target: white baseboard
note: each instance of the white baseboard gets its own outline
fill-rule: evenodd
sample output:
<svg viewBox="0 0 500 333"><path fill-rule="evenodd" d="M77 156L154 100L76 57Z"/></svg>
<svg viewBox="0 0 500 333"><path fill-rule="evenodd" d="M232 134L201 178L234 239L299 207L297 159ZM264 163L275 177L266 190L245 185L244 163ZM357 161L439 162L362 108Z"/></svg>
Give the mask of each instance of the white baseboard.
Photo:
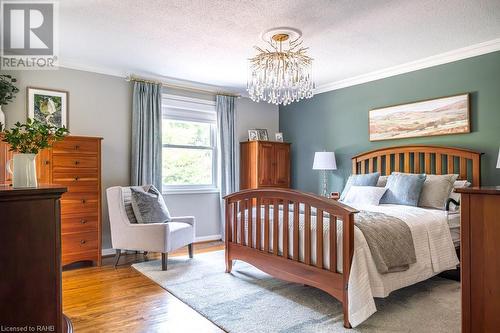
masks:
<svg viewBox="0 0 500 333"><path fill-rule="evenodd" d="M213 235L205 236L195 237L195 242L202 242L213 241L220 240L222 239L222 235L218 234L219 235Z"/></svg>
<svg viewBox="0 0 500 333"><path fill-rule="evenodd" d="M213 241L220 240L222 239L222 235L218 234L219 235L213 235L196 237L195 239L195 243L202 242ZM115 250L112 248L104 248L106 249L102 249L102 256L108 256L113 255L115 254Z"/></svg>

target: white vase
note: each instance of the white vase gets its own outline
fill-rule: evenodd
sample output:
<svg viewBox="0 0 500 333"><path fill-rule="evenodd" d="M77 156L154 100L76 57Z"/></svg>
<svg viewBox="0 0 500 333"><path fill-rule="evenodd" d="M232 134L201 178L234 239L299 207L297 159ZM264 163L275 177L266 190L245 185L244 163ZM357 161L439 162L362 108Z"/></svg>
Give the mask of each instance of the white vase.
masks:
<svg viewBox="0 0 500 333"><path fill-rule="evenodd" d="M36 188L38 184L37 182L36 167L35 159L37 154L24 154L20 153L14 155L12 160L9 160L6 166L8 172L12 174L12 178L13 182L12 184L14 188Z"/></svg>
<svg viewBox="0 0 500 333"><path fill-rule="evenodd" d="M0 105L0 131L2 131L6 126L6 122L5 115L2 110L2 105Z"/></svg>

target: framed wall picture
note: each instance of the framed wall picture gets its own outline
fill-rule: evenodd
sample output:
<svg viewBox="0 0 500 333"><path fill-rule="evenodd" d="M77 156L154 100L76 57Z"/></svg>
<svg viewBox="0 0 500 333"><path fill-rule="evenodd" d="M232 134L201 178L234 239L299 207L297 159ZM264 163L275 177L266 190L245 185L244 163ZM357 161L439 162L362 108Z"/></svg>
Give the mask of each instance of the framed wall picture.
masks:
<svg viewBox="0 0 500 333"><path fill-rule="evenodd" d="M469 93L463 94L386 107L375 109L369 111L369 133L370 141L379 141L383 140L407 138L442 135L466 133L470 133L470 102Z"/></svg>
<svg viewBox="0 0 500 333"><path fill-rule="evenodd" d="M254 129L250 130L248 130L248 140L251 141L258 141L259 139L258 135L258 130Z"/></svg>
<svg viewBox="0 0 500 333"><path fill-rule="evenodd" d="M269 140L268 136L268 132L267 129L257 129L258 133L258 139L262 141L267 141Z"/></svg>
<svg viewBox="0 0 500 333"><path fill-rule="evenodd" d="M283 134L282 132L278 132L276 133L275 134L275 139L277 142L281 142L285 141L283 139Z"/></svg>
<svg viewBox="0 0 500 333"><path fill-rule="evenodd" d="M35 119L47 124L55 126L68 128L68 105L69 93L66 91L45 89L41 88L27 87L27 102L28 118Z"/></svg>

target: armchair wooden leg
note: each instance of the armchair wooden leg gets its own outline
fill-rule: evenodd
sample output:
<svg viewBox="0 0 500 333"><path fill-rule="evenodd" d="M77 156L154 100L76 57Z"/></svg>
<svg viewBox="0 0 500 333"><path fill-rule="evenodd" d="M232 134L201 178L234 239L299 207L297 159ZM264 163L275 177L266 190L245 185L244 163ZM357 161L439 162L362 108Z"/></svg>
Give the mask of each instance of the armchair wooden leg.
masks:
<svg viewBox="0 0 500 333"><path fill-rule="evenodd" d="M168 257L168 253L163 253L161 254L162 260L161 258L162 264L162 271L166 271L167 269L167 263Z"/></svg>
<svg viewBox="0 0 500 333"><path fill-rule="evenodd" d="M116 249L115 258L114 264L114 268L116 268L118 264L121 254L121 250L120 249Z"/></svg>
<svg viewBox="0 0 500 333"><path fill-rule="evenodd" d="M193 252L194 254L193 247L193 243L192 243L188 245L189 258L193 258Z"/></svg>

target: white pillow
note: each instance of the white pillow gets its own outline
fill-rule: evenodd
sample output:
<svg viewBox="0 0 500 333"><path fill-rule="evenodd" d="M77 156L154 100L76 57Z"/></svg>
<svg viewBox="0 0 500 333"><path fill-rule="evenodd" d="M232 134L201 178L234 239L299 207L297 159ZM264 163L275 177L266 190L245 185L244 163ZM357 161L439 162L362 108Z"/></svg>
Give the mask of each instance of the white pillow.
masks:
<svg viewBox="0 0 500 333"><path fill-rule="evenodd" d="M449 196L449 198L453 199L458 202L460 203L461 196L460 194L455 192L454 190L457 188L471 187L471 183L466 180L458 180L454 182L453 189ZM450 205L450 211L457 211L459 207L454 205L452 202Z"/></svg>
<svg viewBox="0 0 500 333"><path fill-rule="evenodd" d="M343 201L345 203L354 205L358 204L363 205L379 205L380 200L385 193L387 189L385 187L369 186L351 186L345 197Z"/></svg>

